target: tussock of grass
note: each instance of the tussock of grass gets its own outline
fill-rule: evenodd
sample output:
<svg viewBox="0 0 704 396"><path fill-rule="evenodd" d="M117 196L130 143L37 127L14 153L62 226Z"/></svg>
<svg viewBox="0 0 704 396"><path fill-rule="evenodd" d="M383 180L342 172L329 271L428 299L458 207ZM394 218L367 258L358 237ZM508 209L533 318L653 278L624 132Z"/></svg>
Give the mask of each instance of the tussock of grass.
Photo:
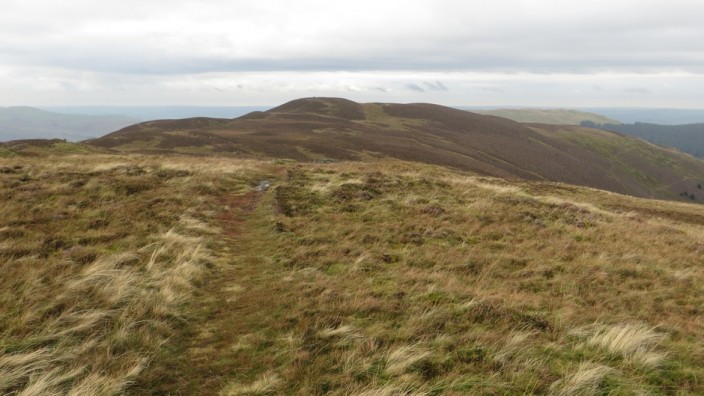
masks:
<svg viewBox="0 0 704 396"><path fill-rule="evenodd" d="M393 350L388 354L386 372L391 375L398 375L404 372L414 364L431 355L430 351L424 350L421 345L416 344L414 345L405 345Z"/></svg>
<svg viewBox="0 0 704 396"><path fill-rule="evenodd" d="M278 375L271 373L267 373L249 385L231 384L226 385L220 392L219 395L224 396L248 396L267 395L274 394L282 384L282 380Z"/></svg>
<svg viewBox="0 0 704 396"><path fill-rule="evenodd" d="M367 389L351 392L346 395L371 396L425 396L429 394L429 392L418 391L405 387L389 385L385 385L377 388Z"/></svg>
<svg viewBox="0 0 704 396"><path fill-rule="evenodd" d="M344 337L349 337L354 335L353 329L350 325L345 325L335 328L330 328L324 329L319 332L319 336L324 338L337 337L339 336Z"/></svg>
<svg viewBox="0 0 704 396"><path fill-rule="evenodd" d="M563 396L587 396L599 394L599 389L602 385L605 377L614 371L611 367L599 365L589 362L584 362L579 365L576 371L565 378L558 381L551 385L550 390L550 395Z"/></svg>
<svg viewBox="0 0 704 396"><path fill-rule="evenodd" d="M665 334L656 332L654 328L641 323L624 323L613 325L596 325L593 327L592 334L586 341L587 344L602 348L612 354L623 356L625 360L634 364L650 367L655 367L665 358L666 354L656 351L656 347L666 338Z"/></svg>
<svg viewBox="0 0 704 396"><path fill-rule="evenodd" d="M514 332L508 339L493 355L493 359L497 364L506 365L521 358L528 356L529 348L531 347L530 338L538 335L534 332Z"/></svg>

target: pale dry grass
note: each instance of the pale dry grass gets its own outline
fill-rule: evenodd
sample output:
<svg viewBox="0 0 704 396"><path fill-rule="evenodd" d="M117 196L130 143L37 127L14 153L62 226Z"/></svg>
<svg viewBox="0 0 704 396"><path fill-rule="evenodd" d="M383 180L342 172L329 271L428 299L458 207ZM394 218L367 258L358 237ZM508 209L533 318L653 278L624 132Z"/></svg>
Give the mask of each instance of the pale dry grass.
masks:
<svg viewBox="0 0 704 396"><path fill-rule="evenodd" d="M328 338L337 337L353 339L359 336L354 332L354 328L349 325L344 325L334 328L327 328L319 331L318 335L323 338Z"/></svg>
<svg viewBox="0 0 704 396"><path fill-rule="evenodd" d="M344 348L351 347L361 341L365 337L356 331L352 325L342 325L341 326L332 328L324 328L318 332L318 337L336 348Z"/></svg>
<svg viewBox="0 0 704 396"><path fill-rule="evenodd" d="M421 345L416 343L412 345L403 345L389 352L387 356L387 361L386 372L391 375L398 375L404 372L417 362L430 356L432 354Z"/></svg>
<svg viewBox="0 0 704 396"><path fill-rule="evenodd" d="M185 161L170 159L166 165L154 158L138 156L101 156L98 165L92 156L52 158L52 162L22 158L11 160L30 177L6 176L18 188L0 190L6 198L6 206L0 209L0 241L1 283L14 286L0 293L0 393L24 395L46 394L103 395L124 393L149 366L160 347L174 335L174 326L184 322L184 305L208 268L216 262L209 239L217 236L221 229L211 224L217 205L210 190L193 190L204 184L217 191L216 177L226 177L216 172L225 171L242 174L256 164L252 163L228 165L222 160ZM185 170L189 173L158 173L163 170ZM156 211L149 211L152 204L161 205Z"/></svg>
<svg viewBox="0 0 704 396"><path fill-rule="evenodd" d="M111 161L109 162L104 162L94 165L90 169L90 171L95 172L104 172L127 166L132 165L132 163L124 161Z"/></svg>
<svg viewBox="0 0 704 396"><path fill-rule="evenodd" d="M547 204L554 205L570 205L587 213L597 214L599 215L612 217L614 214L613 212L602 209L591 203L587 202L578 201L574 199L566 199L554 196L537 196L536 199Z"/></svg>
<svg viewBox="0 0 704 396"><path fill-rule="evenodd" d="M656 367L667 355L656 350L656 349L667 336L661 333L656 332L654 328L641 323L622 323L614 325L595 325L591 336L585 341L589 345L596 346L602 348L610 353L623 356L628 362L649 367Z"/></svg>
<svg viewBox="0 0 704 396"><path fill-rule="evenodd" d="M212 157L213 158L193 157L183 157L177 158L167 156L158 158L160 169L175 170L193 172L200 175L231 176L236 175L245 175L252 172L253 169L261 168L265 164L261 161L255 160L239 159L235 160L231 159Z"/></svg>
<svg viewBox="0 0 704 396"><path fill-rule="evenodd" d="M216 235L222 232L220 228L199 219L194 218L188 215L181 216L180 222L184 229L197 233L204 234L212 235Z"/></svg>
<svg viewBox="0 0 704 396"><path fill-rule="evenodd" d="M550 386L550 394L557 396L589 396L599 394L599 388L602 384L605 377L615 370L609 367L588 362L584 362L580 364L575 372L562 379L557 381Z"/></svg>
<svg viewBox="0 0 704 396"><path fill-rule="evenodd" d="M154 238L154 242L148 246L154 254L121 253L100 257L60 284L52 286L53 300L47 308L42 308L42 296L37 296L34 305L25 305L24 309L34 308L35 312L61 307L62 313L52 320L28 313L24 320L15 324L32 323L31 338L55 342L55 347L0 354L0 391L20 390L20 394L82 394L94 390L100 394L115 394L125 388L144 368L149 357L148 350L166 341L169 318L179 316L179 307L185 300L193 282L197 280L209 258L198 238L184 237L171 230ZM133 350L129 345L139 346L145 350Z"/></svg>
<svg viewBox="0 0 704 396"><path fill-rule="evenodd" d="M481 182L476 179L472 182L473 187L476 187L487 190L499 195L526 196L523 190L515 186L508 185L502 184L496 184L484 182Z"/></svg>
<svg viewBox="0 0 704 396"><path fill-rule="evenodd" d="M430 393L425 391L420 391L407 387L409 386L385 385L384 386L376 387L354 391L350 393L345 393L346 395L353 396L351 395L360 396L425 396Z"/></svg>
<svg viewBox="0 0 704 396"><path fill-rule="evenodd" d="M225 386L218 394L222 396L254 396L274 394L282 384L282 380L276 373L266 373L250 384L246 385L235 383L231 383Z"/></svg>
<svg viewBox="0 0 704 396"><path fill-rule="evenodd" d="M498 346L492 355L492 360L499 365L519 373L523 371L527 368L538 367L544 363L541 358L534 355L532 350L535 345L530 338L538 336L537 332L517 331L512 334L509 334L508 338L503 344Z"/></svg>
<svg viewBox="0 0 704 396"><path fill-rule="evenodd" d="M340 358L342 371L347 375L353 377L370 371L373 367L379 354L379 347L378 343L375 339L368 337L361 339L357 339L358 342L348 350L344 352Z"/></svg>

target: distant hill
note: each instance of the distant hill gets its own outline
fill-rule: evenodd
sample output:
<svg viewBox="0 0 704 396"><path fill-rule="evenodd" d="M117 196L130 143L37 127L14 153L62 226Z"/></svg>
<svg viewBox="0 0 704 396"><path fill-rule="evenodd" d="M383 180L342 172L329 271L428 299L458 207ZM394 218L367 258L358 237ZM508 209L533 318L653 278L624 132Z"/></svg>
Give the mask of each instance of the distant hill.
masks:
<svg viewBox="0 0 704 396"><path fill-rule="evenodd" d="M682 192L695 190L704 180L704 163L680 152L663 148L632 137L576 126L556 126L541 124L522 124L503 118L488 116L431 104L388 104L378 103L360 104L345 99L327 98L310 98L296 100L264 112L254 112L234 120L204 118L152 121L131 126L85 143L122 152L213 154L255 158L286 158L304 161L327 160L356 160L374 157L387 157L440 165L497 177L556 181L599 188L637 196L680 200Z"/></svg>
<svg viewBox="0 0 704 396"><path fill-rule="evenodd" d="M122 116L93 116L55 113L30 107L9 107L0 109L0 141L7 141L21 139L41 139L58 138L76 141L100 136L104 134L141 121L134 118Z"/></svg>
<svg viewBox="0 0 704 396"><path fill-rule="evenodd" d="M623 124L615 125L611 124L597 125L586 123L583 125L591 127L597 127L604 130L612 131L638 137L662 146L673 147L685 152L704 159L704 123L681 125L663 125L639 122L632 124Z"/></svg>
<svg viewBox="0 0 704 396"><path fill-rule="evenodd" d="M472 111L479 114L496 116L510 119L518 122L551 124L564 125L578 125L585 121L590 121L599 124L618 124L621 122L609 118L599 114L589 112L565 109L544 109L522 108L514 109L473 110Z"/></svg>

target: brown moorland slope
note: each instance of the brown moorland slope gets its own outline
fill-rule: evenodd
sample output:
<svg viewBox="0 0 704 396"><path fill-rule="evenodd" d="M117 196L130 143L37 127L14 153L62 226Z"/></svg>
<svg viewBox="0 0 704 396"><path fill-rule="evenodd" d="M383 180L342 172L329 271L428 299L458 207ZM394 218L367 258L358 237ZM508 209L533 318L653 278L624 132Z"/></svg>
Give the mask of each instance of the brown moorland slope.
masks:
<svg viewBox="0 0 704 396"><path fill-rule="evenodd" d="M696 194L704 178L704 162L681 153L618 134L578 127L535 124L522 124L502 118L481 115L432 104L361 104L340 98L310 98L295 100L265 112L255 112L233 120L200 118L181 120L152 121L132 126L85 143L124 152L211 154L229 154L242 157L287 158L303 161L324 159L357 160L373 157L387 157L440 165L490 176L518 179L557 181L609 190L641 197L675 199L701 199Z"/></svg>

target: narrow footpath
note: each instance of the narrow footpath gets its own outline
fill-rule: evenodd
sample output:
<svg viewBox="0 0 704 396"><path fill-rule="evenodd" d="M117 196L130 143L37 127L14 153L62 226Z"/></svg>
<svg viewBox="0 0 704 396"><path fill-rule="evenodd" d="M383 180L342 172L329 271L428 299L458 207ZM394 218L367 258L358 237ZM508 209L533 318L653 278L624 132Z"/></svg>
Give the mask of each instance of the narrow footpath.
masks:
<svg viewBox="0 0 704 396"><path fill-rule="evenodd" d="M251 381L267 369L266 356L257 356L255 365L251 344L262 340L260 332L282 313L281 301L287 294L281 274L267 254L272 249L273 225L269 218L272 209L270 200L271 192L253 191L245 194L223 196L221 202L227 209L217 218L221 229L218 265L197 292L187 310L187 322L176 333L135 386L128 391L133 394L189 395L195 394L215 395L229 382L238 379L245 383ZM249 353L242 353L242 349L248 349Z"/></svg>

